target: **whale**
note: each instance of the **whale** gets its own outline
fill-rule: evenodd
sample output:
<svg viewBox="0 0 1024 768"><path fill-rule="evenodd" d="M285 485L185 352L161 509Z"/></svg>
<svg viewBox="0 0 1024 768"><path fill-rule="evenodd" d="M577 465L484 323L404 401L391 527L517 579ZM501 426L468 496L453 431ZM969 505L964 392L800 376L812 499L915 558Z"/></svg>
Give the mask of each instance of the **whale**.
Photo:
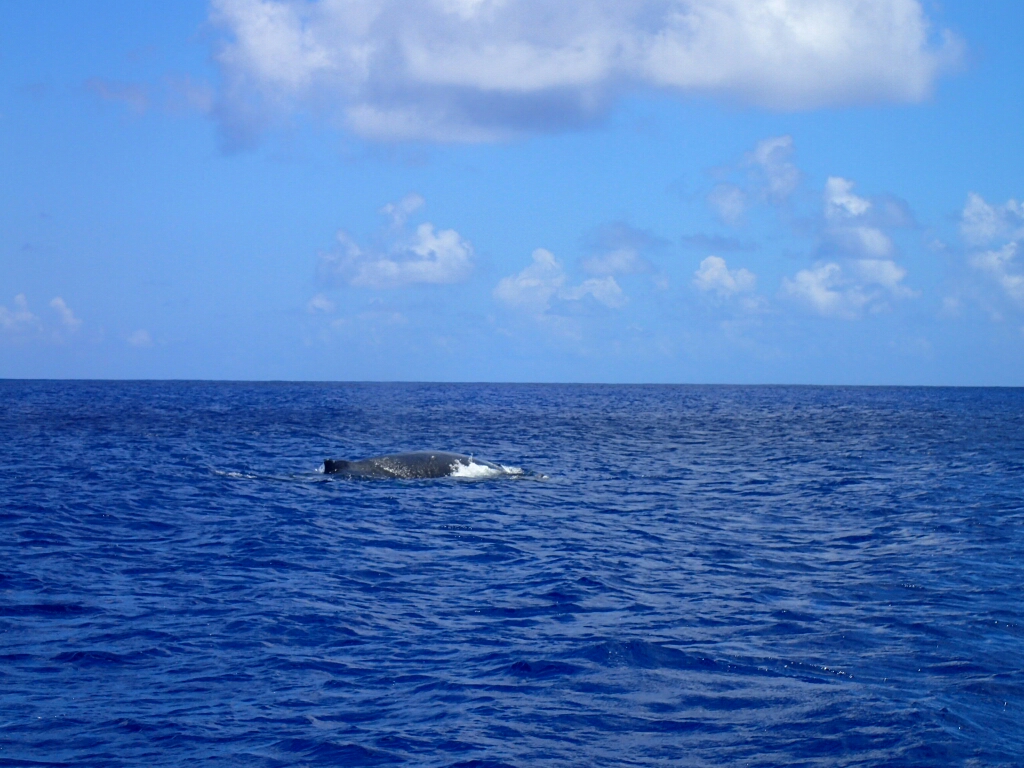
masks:
<svg viewBox="0 0 1024 768"><path fill-rule="evenodd" d="M399 479L415 479L440 478L454 476L477 477L494 476L500 474L519 474L513 470L463 454L440 451L418 451L391 454L357 460L326 459L323 464L322 473L356 478Z"/></svg>

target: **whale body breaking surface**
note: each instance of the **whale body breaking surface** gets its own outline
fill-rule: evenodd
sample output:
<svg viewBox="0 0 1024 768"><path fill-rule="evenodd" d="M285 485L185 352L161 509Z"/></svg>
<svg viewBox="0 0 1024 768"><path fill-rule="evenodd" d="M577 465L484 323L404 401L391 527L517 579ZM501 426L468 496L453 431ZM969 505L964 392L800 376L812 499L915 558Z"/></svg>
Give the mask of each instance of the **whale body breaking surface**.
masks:
<svg viewBox="0 0 1024 768"><path fill-rule="evenodd" d="M522 470L514 467L507 467L478 459L464 454L438 451L419 451L391 454L352 461L337 459L325 459L322 470L326 474L360 478L401 479L418 479L452 477L482 478L522 474Z"/></svg>

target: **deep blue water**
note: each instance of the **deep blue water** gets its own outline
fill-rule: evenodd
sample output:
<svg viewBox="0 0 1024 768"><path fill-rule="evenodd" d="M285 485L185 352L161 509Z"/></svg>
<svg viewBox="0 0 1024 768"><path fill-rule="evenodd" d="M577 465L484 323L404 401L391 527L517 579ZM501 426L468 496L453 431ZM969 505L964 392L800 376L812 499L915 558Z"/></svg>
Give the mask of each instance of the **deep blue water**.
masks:
<svg viewBox="0 0 1024 768"><path fill-rule="evenodd" d="M1024 765L1024 390L839 388L47 382L0 381L0 765L163 766L210 763L232 766L409 765L419 766ZM487 480L352 480L316 474L320 461L423 448L456 450L547 475Z"/></svg>

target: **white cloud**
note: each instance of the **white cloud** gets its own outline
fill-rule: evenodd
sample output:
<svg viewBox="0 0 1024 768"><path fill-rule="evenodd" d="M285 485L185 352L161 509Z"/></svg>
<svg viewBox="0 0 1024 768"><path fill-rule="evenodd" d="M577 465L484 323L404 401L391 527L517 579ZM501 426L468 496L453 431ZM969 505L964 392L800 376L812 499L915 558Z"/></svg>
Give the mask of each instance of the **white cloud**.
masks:
<svg viewBox="0 0 1024 768"><path fill-rule="evenodd" d="M578 301L589 295L600 303L612 308L622 307L626 300L621 288L612 276L587 279L577 286L565 287L566 275L561 265L550 251L540 248L532 253L532 263L518 274L502 278L494 290L494 296L504 304L540 316L551 308L553 300Z"/></svg>
<svg viewBox="0 0 1024 768"><path fill-rule="evenodd" d="M308 301L306 306L309 313L315 313L319 312L326 313L332 313L335 309L335 303L322 293L318 293Z"/></svg>
<svg viewBox="0 0 1024 768"><path fill-rule="evenodd" d="M339 231L337 236L341 251L321 254L318 272L322 278L329 282L340 280L356 287L377 288L394 288L414 284L443 284L459 282L468 278L473 268L473 246L452 229L438 230L430 223L422 223L411 233L405 233L404 224L409 214L423 205L423 199L411 194L398 203L385 206L380 211L391 218L391 226L387 232L383 247L363 248L344 231Z"/></svg>
<svg viewBox="0 0 1024 768"><path fill-rule="evenodd" d="M596 228L584 238L584 244L592 254L580 262L583 270L589 274L599 276L624 275L655 272L654 266L643 254L662 249L668 245L667 241L646 230L640 229L620 221Z"/></svg>
<svg viewBox="0 0 1024 768"><path fill-rule="evenodd" d="M551 252L544 249L536 249L532 255L533 263L516 275L502 278L494 291L494 296L507 305L524 309L533 313L542 313L548 309L552 298L558 293L565 281L564 271Z"/></svg>
<svg viewBox="0 0 1024 768"><path fill-rule="evenodd" d="M733 184L718 184L708 196L708 201L715 212L723 222L731 226L735 226L739 224L746 209L746 195L743 190Z"/></svg>
<svg viewBox="0 0 1024 768"><path fill-rule="evenodd" d="M824 196L825 238L834 246L847 253L875 259L887 257L893 253L894 247L892 240L881 228L870 223L868 216L874 204L869 200L853 193L854 182L840 177L829 177L826 182Z"/></svg>
<svg viewBox="0 0 1024 768"><path fill-rule="evenodd" d="M791 159L793 152L793 141L791 136L785 135L763 139L736 164L716 169L718 174L731 176L736 183L723 181L715 186L707 197L707 201L720 220L731 227L739 225L752 201L778 206L786 203L800 183L802 175Z"/></svg>
<svg viewBox="0 0 1024 768"><path fill-rule="evenodd" d="M970 259L970 265L986 273L995 279L1011 299L1024 305L1024 275L1014 270L1018 246L1018 242L1010 242L1000 249L987 251L973 255Z"/></svg>
<svg viewBox="0 0 1024 768"><path fill-rule="evenodd" d="M138 348L144 348L151 347L153 344L152 338L149 332L144 329L139 329L127 336L126 341L129 345Z"/></svg>
<svg viewBox="0 0 1024 768"><path fill-rule="evenodd" d="M722 297L728 297L738 293L752 292L755 288L756 282L756 276L751 272L743 268L730 270L723 258L711 255L704 259L695 273L694 284L698 289L704 292L713 292Z"/></svg>
<svg viewBox="0 0 1024 768"><path fill-rule="evenodd" d="M808 306L821 315L855 320L864 310L881 311L887 307L887 297L909 297L916 294L901 283L907 271L891 260L861 259L852 262L848 271L835 262L820 264L812 268L798 271L793 278L783 278L782 293Z"/></svg>
<svg viewBox="0 0 1024 768"><path fill-rule="evenodd" d="M790 161L793 151L792 137L788 135L770 138L760 141L747 160L762 172L764 179L764 196L773 203L783 202L796 190L801 178L800 170Z"/></svg>
<svg viewBox="0 0 1024 768"><path fill-rule="evenodd" d="M960 316L962 308L962 303L959 297L952 296L943 297L939 315L946 318L955 318Z"/></svg>
<svg viewBox="0 0 1024 768"><path fill-rule="evenodd" d="M583 281L580 285L563 290L559 295L563 299L574 301L580 300L589 295L599 302L609 307L616 308L625 305L625 297L620 287L614 277L608 276L603 278L591 278Z"/></svg>
<svg viewBox="0 0 1024 768"><path fill-rule="evenodd" d="M650 271L651 265L634 248L623 247L587 258L582 263L584 270L590 274L601 275L630 274Z"/></svg>
<svg viewBox="0 0 1024 768"><path fill-rule="evenodd" d="M1012 199L1001 205L988 204L980 195L972 192L968 196L961 218L961 234L969 245L980 246L1002 242L1001 246L971 255L968 260L971 266L993 278L1010 298L1016 302L1024 305L1024 275L1018 269L1015 259L1021 242L1024 238L1024 204Z"/></svg>
<svg viewBox="0 0 1024 768"><path fill-rule="evenodd" d="M382 207L379 212L390 217L392 221L392 225L399 228L405 225L405 223L409 216L424 205L425 201L423 197L415 193L410 193L396 203L389 203Z"/></svg>
<svg viewBox="0 0 1024 768"><path fill-rule="evenodd" d="M1009 240L1024 239L1024 204L1011 199L1001 206L990 205L978 194L970 192L962 213L960 226L963 237L971 245L984 245L1000 239Z"/></svg>
<svg viewBox="0 0 1024 768"><path fill-rule="evenodd" d="M375 0L212 0L211 22L225 33L216 53L224 84L216 111L227 131L245 135L276 119L303 111L337 119L357 133L372 139L492 140L529 132L577 127L602 117L619 94L653 88L681 94L711 94L775 109L802 109L830 105L881 101L914 102L928 95L938 74L959 57L959 43L945 31L935 42L919 0L633 0L406 0L392 3Z"/></svg>
<svg viewBox="0 0 1024 768"><path fill-rule="evenodd" d="M900 266L891 260L879 259L858 259L853 262L854 267L861 281L867 284L881 286L895 295L911 296L913 292L901 283L907 273L906 269Z"/></svg>
<svg viewBox="0 0 1024 768"><path fill-rule="evenodd" d="M55 297L50 301L50 306L57 314L63 326L70 331L76 331L81 325L81 320L76 317L61 297Z"/></svg>
<svg viewBox="0 0 1024 768"><path fill-rule="evenodd" d="M0 304L0 328L7 333L14 335L26 333L33 330L37 330L40 326L39 318L29 310L27 299L24 294L19 294L14 297L12 310Z"/></svg>
<svg viewBox="0 0 1024 768"><path fill-rule="evenodd" d="M349 282L354 286L377 288L395 287L415 283L442 284L463 281L472 270L472 246L453 229L436 231L431 223L425 223L418 226L415 234L402 249L385 256L366 256L360 252L359 257L353 264L353 274Z"/></svg>
<svg viewBox="0 0 1024 768"><path fill-rule="evenodd" d="M841 267L835 263L830 263L799 271L793 279L783 278L783 292L807 304L821 315L853 318L868 299L855 288L843 290L844 281Z"/></svg>
<svg viewBox="0 0 1024 768"><path fill-rule="evenodd" d="M840 177L829 177L826 182L824 195L825 203L825 218L830 221L841 221L862 216L871 208L871 201L851 193L855 183Z"/></svg>
<svg viewBox="0 0 1024 768"><path fill-rule="evenodd" d="M32 338L48 338L52 341L59 342L67 338L67 334L76 332L82 324L81 320L75 316L72 310L61 297L54 297L48 304L56 316L56 323L41 318L31 311L25 294L19 294L14 297L12 308L0 305L0 331L9 337L23 341Z"/></svg>

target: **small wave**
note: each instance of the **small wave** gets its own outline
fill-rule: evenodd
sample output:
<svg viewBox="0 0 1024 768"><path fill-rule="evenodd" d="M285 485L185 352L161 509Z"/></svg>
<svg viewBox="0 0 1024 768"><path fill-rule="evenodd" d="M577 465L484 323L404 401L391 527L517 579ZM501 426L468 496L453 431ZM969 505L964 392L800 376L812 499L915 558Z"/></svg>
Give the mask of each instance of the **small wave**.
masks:
<svg viewBox="0 0 1024 768"><path fill-rule="evenodd" d="M258 475L236 471L228 471L216 469L211 467L210 470L215 474L222 477L228 477L234 479L259 479Z"/></svg>

